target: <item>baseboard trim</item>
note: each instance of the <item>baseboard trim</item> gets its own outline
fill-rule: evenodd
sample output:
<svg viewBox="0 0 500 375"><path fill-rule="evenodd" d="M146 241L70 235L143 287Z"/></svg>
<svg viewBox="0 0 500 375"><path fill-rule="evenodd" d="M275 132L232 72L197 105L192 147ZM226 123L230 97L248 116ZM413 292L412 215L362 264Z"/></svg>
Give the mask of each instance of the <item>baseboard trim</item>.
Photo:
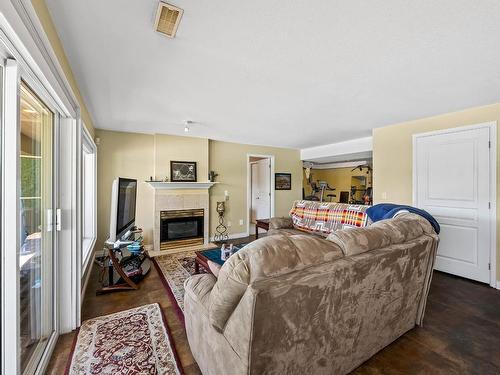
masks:
<svg viewBox="0 0 500 375"><path fill-rule="evenodd" d="M496 284L496 289L500 290L500 280L498 280Z"/></svg>
<svg viewBox="0 0 500 375"><path fill-rule="evenodd" d="M228 239L237 239L247 237L249 236L249 233L247 232L243 232L239 233L235 233L231 234L228 235ZM211 238L210 236L210 242L215 241L213 235Z"/></svg>

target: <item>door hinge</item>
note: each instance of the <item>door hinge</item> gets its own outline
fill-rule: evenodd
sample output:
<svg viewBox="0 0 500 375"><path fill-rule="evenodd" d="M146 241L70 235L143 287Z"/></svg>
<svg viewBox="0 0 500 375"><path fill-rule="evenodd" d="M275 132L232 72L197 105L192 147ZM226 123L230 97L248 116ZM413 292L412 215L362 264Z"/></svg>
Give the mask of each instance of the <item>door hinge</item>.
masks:
<svg viewBox="0 0 500 375"><path fill-rule="evenodd" d="M491 263L488 263L488 270L491 270Z"/></svg>
<svg viewBox="0 0 500 375"><path fill-rule="evenodd" d="M488 141L488 148L492 149L491 148L491 141Z"/></svg>
<svg viewBox="0 0 500 375"><path fill-rule="evenodd" d="M491 209L491 202L488 202L488 209Z"/></svg>

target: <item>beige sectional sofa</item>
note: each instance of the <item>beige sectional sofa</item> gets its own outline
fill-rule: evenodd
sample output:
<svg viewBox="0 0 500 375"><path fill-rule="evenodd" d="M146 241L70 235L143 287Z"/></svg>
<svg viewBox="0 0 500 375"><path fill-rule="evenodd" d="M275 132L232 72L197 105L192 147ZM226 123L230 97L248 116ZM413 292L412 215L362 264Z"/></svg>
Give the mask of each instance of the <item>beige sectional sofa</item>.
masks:
<svg viewBox="0 0 500 375"><path fill-rule="evenodd" d="M194 357L204 375L272 374L346 374L409 330L422 323L438 241L438 237L428 222L419 216L409 213L360 228L334 230L327 236L297 231L288 219L272 220L270 235L251 243L232 256L221 269L217 279L211 273L191 276L185 283L185 317L187 336Z"/></svg>

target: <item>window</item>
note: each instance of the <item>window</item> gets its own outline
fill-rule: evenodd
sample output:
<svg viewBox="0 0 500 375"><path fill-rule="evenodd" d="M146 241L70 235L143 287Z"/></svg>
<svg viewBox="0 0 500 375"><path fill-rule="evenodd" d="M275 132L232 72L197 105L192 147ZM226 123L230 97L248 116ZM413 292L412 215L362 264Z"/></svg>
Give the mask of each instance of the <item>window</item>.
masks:
<svg viewBox="0 0 500 375"><path fill-rule="evenodd" d="M92 252L96 239L96 228L97 226L96 219L96 155L97 147L84 125L82 123L82 152L81 157L82 179L82 255L82 274L84 274L91 257Z"/></svg>

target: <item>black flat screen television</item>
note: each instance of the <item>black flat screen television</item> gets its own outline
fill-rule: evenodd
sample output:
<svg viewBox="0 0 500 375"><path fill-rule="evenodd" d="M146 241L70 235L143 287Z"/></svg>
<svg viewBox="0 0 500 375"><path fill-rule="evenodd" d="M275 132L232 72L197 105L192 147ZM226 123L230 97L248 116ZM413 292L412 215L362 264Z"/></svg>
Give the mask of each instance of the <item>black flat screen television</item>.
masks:
<svg viewBox="0 0 500 375"><path fill-rule="evenodd" d="M118 238L124 234L135 222L136 205L137 185L137 180L124 178L119 178L118 183L116 227L116 237Z"/></svg>

